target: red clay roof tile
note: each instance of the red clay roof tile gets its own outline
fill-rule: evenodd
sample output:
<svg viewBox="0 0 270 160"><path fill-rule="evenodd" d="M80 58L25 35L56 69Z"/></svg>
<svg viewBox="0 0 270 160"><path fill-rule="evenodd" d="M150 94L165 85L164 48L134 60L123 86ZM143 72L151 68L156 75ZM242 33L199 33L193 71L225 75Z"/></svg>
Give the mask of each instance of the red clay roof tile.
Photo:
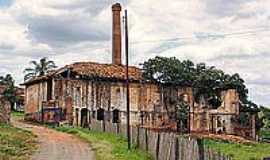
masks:
<svg viewBox="0 0 270 160"><path fill-rule="evenodd" d="M26 85L29 84L48 79L48 78L59 74L69 69L73 72L77 73L79 75L99 78L110 79L125 80L125 65L103 64L91 62L79 62L68 65L67 65L59 69L54 72L51 72L45 76L37 77L33 79L27 81L22 85ZM129 79L135 81L139 81L143 80L142 73L141 69L138 68L130 65L129 70Z"/></svg>
<svg viewBox="0 0 270 160"><path fill-rule="evenodd" d="M121 65L106 64L102 64L89 62L78 62L80 63L76 63L66 66L66 67L71 69L71 71L75 72L80 75L88 76L92 77L109 78L123 80L125 80L125 76L126 72L125 70L125 66ZM132 80L139 81L143 79L142 77L142 73L140 69L136 67L131 66L130 68L129 66L129 76L130 80Z"/></svg>

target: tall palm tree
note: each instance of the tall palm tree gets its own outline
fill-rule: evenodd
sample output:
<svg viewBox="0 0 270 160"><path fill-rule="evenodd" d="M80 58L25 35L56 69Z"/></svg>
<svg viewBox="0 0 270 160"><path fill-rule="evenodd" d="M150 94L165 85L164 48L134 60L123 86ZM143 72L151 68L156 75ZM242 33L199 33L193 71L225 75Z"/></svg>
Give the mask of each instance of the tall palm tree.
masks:
<svg viewBox="0 0 270 160"><path fill-rule="evenodd" d="M44 57L42 58L41 58L39 62L35 61L31 61L30 64L31 64L35 67L30 68L26 68L24 71L24 73L26 73L24 77L24 80L27 80L31 78L45 75L47 72L55 68L57 68L57 67L54 62L55 61L48 60L48 58Z"/></svg>

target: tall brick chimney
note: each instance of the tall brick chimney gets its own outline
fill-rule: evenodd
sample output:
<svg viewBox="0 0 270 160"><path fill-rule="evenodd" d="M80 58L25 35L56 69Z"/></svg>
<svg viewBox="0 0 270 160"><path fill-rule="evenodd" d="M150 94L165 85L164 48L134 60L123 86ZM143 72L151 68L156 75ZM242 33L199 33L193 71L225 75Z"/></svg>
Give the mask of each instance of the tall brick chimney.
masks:
<svg viewBox="0 0 270 160"><path fill-rule="evenodd" d="M117 3L112 6L113 19L112 22L113 31L112 34L112 63L117 65L121 65L121 32L121 5L118 3Z"/></svg>

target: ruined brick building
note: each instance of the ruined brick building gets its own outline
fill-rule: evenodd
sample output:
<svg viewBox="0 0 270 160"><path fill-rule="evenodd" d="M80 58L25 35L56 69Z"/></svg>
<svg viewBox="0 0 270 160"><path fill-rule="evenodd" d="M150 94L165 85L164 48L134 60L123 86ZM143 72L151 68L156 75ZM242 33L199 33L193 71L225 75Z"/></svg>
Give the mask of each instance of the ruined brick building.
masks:
<svg viewBox="0 0 270 160"><path fill-rule="evenodd" d="M9 123L10 119L10 115L11 109L10 103L3 97L3 93L5 90L7 86L3 85L0 85L0 123Z"/></svg>
<svg viewBox="0 0 270 160"><path fill-rule="evenodd" d="M116 123L126 123L126 98L125 75L125 67L121 62L121 15L121 7L119 3L112 6L113 18L113 35L112 64L103 64L92 62L79 62L65 66L44 76L38 77L25 82L25 118L27 119L50 122L62 120L65 120L74 125L80 125L84 126L90 124L92 119L108 121ZM222 105L216 109L212 109L205 102L195 103L192 88L183 86L165 86L143 80L141 68L129 66L130 90L131 124L155 128L175 128L176 124L175 118L175 106L172 102L176 99L184 96L183 100L189 105L188 125L191 131L218 132L233 134L236 132L232 121L234 116L239 115L239 97L237 92L233 89L222 91Z"/></svg>

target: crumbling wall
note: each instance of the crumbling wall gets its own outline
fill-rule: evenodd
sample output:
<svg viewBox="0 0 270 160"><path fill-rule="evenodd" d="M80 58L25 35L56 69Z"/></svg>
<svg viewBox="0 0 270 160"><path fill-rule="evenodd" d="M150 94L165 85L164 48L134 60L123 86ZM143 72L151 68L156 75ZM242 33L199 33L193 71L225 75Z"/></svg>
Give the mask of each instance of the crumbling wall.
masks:
<svg viewBox="0 0 270 160"><path fill-rule="evenodd" d="M222 91L221 96L222 100L222 104L218 109L218 111L222 112L226 112L235 114L239 114L239 95L237 91L238 90L232 89L228 89L230 90Z"/></svg>
<svg viewBox="0 0 270 160"><path fill-rule="evenodd" d="M88 100L82 97L82 93L87 87L88 86L84 83L84 81L73 80L61 79L56 79L54 80L53 91L53 97L54 101L56 101L58 105L59 106L56 106L61 108L63 113L63 119L68 121L70 124L74 124L75 125L80 124L79 109L86 105L87 101ZM86 94L85 91L84 94Z"/></svg>
<svg viewBox="0 0 270 160"><path fill-rule="evenodd" d="M158 121L157 118L162 111L161 109L160 100L160 96L159 87L153 84L145 83L147 84L141 84L140 88L139 89L139 94L137 95L141 96L139 99L139 103L141 115L139 117L140 125L142 125L146 127L152 127L158 124L155 123Z"/></svg>
<svg viewBox="0 0 270 160"><path fill-rule="evenodd" d="M9 123L10 121L10 116L11 108L10 103L6 100L4 98L0 97L0 123Z"/></svg>
<svg viewBox="0 0 270 160"><path fill-rule="evenodd" d="M94 94L95 94L94 98L95 98L94 102L95 104L93 108L94 111L99 110L97 109L102 108L107 112L107 116L105 120L110 121L112 120L111 116L112 117L111 113L114 109L118 109L121 113L120 117L120 121L123 123L127 122L126 121L126 88L124 83L118 82L93 82L93 86L95 91ZM130 109L131 113L130 117L131 119L131 123L137 123L137 117L135 113L138 112L139 98L138 92L139 94L139 88L137 84L132 84L131 82L130 87Z"/></svg>
<svg viewBox="0 0 270 160"><path fill-rule="evenodd" d="M125 83L121 82L98 81L74 80L69 80L66 87L56 87L59 86L65 86L63 81L59 84L55 83L55 95L58 99L60 107L65 108L66 98L62 98L68 96L59 94L64 92L59 90L59 88L68 88L66 92L70 94L73 104L73 115L76 120L80 125L80 110L83 108L87 108L89 112L89 121L91 121L91 118L96 118L98 109L102 107L105 111L105 121L112 121L112 113L111 113L114 109L118 109L120 112L120 119L121 123L126 123L126 88ZM130 113L131 122L134 126L140 123L140 111L154 112L156 106L160 106L160 94L159 89L156 85L150 84L130 83L130 107L131 115ZM148 117L148 121L150 121L152 117Z"/></svg>
<svg viewBox="0 0 270 160"><path fill-rule="evenodd" d="M27 86L26 85L25 93L26 91L25 102L25 113L27 114L36 113L40 111L41 110L42 102L47 100L47 83L45 82L42 82L34 84Z"/></svg>
<svg viewBox="0 0 270 160"><path fill-rule="evenodd" d="M116 85L112 85L111 88L111 105L112 109L115 109L124 110L124 104L123 100L125 100L120 97L124 97L124 88L122 84L114 84Z"/></svg>
<svg viewBox="0 0 270 160"><path fill-rule="evenodd" d="M222 102L220 106L216 109L214 109L209 105L205 99L201 98L200 102L199 103L195 103L192 109L191 113L191 117L190 122L191 120L191 130L195 132L208 132L221 133L234 134L234 128L233 124L232 119L239 114L239 96L236 90L234 89L230 89L221 92L221 98Z"/></svg>
<svg viewBox="0 0 270 160"><path fill-rule="evenodd" d="M112 110L116 108L124 112L126 107L125 102L125 88L123 83L110 82L102 81L78 80L60 80L55 83L55 97L59 102L59 106L67 112L72 110L74 123L80 125L81 114L81 110L85 107L88 111L88 121L91 121L91 118L96 118L97 110L102 107L106 112L106 120L109 121L111 120L111 115L109 114Z"/></svg>
<svg viewBox="0 0 270 160"><path fill-rule="evenodd" d="M144 84L146 85L142 85L144 89L146 92L146 94L140 93L146 97L142 98L145 101L140 101L140 102L144 107L140 109L143 111L143 126L145 127L163 129L169 129L176 130L176 106L178 105L179 101L185 101L188 105L186 106L189 106L193 104L193 100L192 89L193 88L187 87L163 86L154 84Z"/></svg>

